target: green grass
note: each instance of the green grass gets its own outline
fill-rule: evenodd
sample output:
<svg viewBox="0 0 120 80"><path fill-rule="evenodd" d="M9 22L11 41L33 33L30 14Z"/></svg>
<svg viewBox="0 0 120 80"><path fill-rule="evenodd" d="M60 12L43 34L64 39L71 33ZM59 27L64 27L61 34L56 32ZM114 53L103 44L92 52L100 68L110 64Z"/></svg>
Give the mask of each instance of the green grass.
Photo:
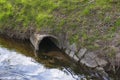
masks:
<svg viewBox="0 0 120 80"><path fill-rule="evenodd" d="M120 7L120 1L118 0L0 0L0 29L2 30L8 28L15 30L24 31L24 32L28 30L30 27L34 27L35 28L39 31L41 31L44 29L48 30L49 28L51 32L48 33L52 33L56 34L60 33L63 33L69 35L68 38L68 42L69 40L71 44L74 43L78 43L79 46L88 48L90 50L96 50L101 48L100 46L96 44L97 39L98 40L101 40L101 42L106 42L112 40L113 36L114 38L114 33L115 33L119 30L120 24L120 20L116 15L117 12L118 14L120 10L119 5Z"/></svg>

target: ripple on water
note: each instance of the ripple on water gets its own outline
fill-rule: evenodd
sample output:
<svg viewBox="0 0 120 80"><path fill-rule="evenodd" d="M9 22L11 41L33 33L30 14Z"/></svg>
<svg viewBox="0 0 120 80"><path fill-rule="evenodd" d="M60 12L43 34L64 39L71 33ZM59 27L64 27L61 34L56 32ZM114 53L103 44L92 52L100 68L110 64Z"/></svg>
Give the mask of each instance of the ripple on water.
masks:
<svg viewBox="0 0 120 80"><path fill-rule="evenodd" d="M46 68L41 64L37 62L32 58L31 57L27 57L15 51L9 50L5 48L1 47L0 48L0 79L5 80L80 80L78 76L76 75L72 75L67 72L64 71L66 70L61 70L54 68L50 69Z"/></svg>

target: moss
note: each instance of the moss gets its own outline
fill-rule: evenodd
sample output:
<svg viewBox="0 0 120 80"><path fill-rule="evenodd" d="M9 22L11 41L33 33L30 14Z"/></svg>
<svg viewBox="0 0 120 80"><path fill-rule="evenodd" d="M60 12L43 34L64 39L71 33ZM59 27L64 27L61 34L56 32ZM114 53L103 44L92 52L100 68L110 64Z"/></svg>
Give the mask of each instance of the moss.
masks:
<svg viewBox="0 0 120 80"><path fill-rule="evenodd" d="M83 14L84 16L89 14L90 13L90 9L89 8L85 8L82 12L82 16Z"/></svg>
<svg viewBox="0 0 120 80"><path fill-rule="evenodd" d="M79 35L73 35L70 39L70 44L74 44L72 43L77 42L79 41Z"/></svg>
<svg viewBox="0 0 120 80"><path fill-rule="evenodd" d="M120 19L117 19L115 23L115 26L120 27Z"/></svg>

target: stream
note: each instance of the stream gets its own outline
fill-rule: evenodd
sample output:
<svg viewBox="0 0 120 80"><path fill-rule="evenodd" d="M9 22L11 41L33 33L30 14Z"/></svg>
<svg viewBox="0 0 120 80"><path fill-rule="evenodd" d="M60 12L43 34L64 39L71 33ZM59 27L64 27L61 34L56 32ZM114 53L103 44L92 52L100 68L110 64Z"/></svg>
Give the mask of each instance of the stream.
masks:
<svg viewBox="0 0 120 80"><path fill-rule="evenodd" d="M86 67L78 67L76 63L66 55L60 51L55 51L44 53L39 52L37 53L35 52L33 47L32 46L29 41L23 41L6 38L2 36L0 36L0 80L101 80L98 75L97 77L92 73L98 74L94 72L85 68ZM107 78L106 80L108 80Z"/></svg>
<svg viewBox="0 0 120 80"><path fill-rule="evenodd" d="M38 57L36 56L32 47L28 41L23 42L18 40L18 41L11 39L0 37L0 80L80 80L82 77L84 80L84 75L78 75L74 73L70 67L64 67L68 65L69 65L70 61L68 61L69 59L59 52L58 53L56 52L46 53L50 55L38 55L41 57ZM62 59L63 57L67 59ZM56 57L51 57L54 56ZM57 57L56 59L54 58ZM64 61L59 61L62 60ZM65 63L66 61L66 65ZM60 54L62 55L59 55Z"/></svg>

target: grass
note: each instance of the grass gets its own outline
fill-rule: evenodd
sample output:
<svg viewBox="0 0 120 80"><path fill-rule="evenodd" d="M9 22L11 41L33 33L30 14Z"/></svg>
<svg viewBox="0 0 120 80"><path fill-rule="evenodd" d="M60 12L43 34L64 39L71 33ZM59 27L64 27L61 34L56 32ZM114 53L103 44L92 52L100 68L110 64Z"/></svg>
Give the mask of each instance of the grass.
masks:
<svg viewBox="0 0 120 80"><path fill-rule="evenodd" d="M89 50L98 50L101 48L97 43L96 45L96 41L101 41L101 43L108 42L113 39L114 35L118 30L119 32L120 22L120 18L116 15L118 14L120 10L119 5L120 7L120 1L118 0L0 0L0 29L2 30L8 28L21 31L26 31L31 27L35 28L38 30L36 31L41 31L45 29L51 31L48 33L52 33L56 34L60 33L67 37L68 41L72 44L73 43L78 43L78 46L82 47L86 47ZM105 46L107 45L102 45Z"/></svg>

